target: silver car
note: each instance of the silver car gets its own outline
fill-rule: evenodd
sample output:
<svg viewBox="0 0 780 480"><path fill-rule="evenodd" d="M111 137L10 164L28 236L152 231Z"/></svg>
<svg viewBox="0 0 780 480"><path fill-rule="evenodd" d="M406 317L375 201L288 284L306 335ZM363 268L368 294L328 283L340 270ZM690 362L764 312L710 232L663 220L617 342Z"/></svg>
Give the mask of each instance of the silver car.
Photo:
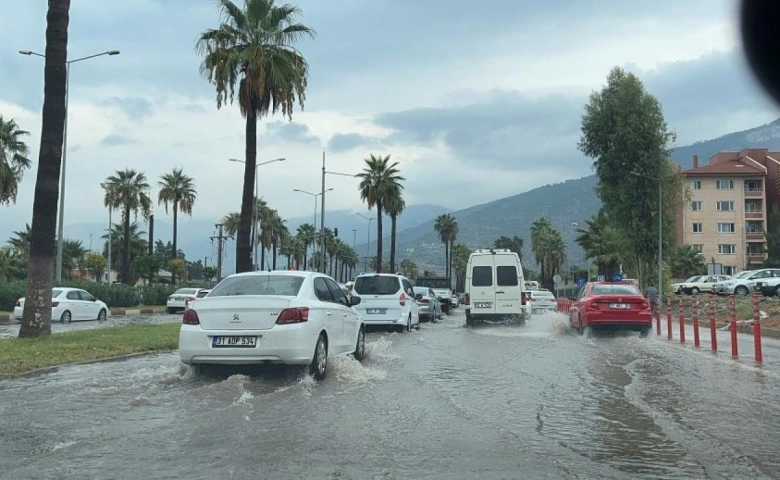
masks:
<svg viewBox="0 0 780 480"><path fill-rule="evenodd" d="M441 308L441 304L436 295L431 288L422 286L415 286L413 288L418 306L420 318L426 318L433 322L442 317Z"/></svg>
<svg viewBox="0 0 780 480"><path fill-rule="evenodd" d="M557 311L558 307L556 298L552 292L544 290L533 290L528 292L530 297L531 307L532 313L537 313L549 311Z"/></svg>

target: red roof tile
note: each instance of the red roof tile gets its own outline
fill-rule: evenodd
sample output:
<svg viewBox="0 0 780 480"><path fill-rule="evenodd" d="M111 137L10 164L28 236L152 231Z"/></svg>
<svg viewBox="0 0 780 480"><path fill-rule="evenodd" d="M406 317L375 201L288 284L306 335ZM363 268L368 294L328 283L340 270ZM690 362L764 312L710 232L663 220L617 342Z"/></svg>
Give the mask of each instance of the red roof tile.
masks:
<svg viewBox="0 0 780 480"><path fill-rule="evenodd" d="M683 173L687 176L729 175L758 176L766 176L765 172L751 165L747 165L739 161L724 161L726 162L713 163L703 166L686 170Z"/></svg>

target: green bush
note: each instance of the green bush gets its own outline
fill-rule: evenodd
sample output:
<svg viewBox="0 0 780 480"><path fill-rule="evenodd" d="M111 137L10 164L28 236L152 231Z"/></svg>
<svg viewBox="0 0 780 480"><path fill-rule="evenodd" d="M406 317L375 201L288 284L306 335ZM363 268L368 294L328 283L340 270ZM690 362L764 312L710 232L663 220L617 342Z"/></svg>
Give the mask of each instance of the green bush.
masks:
<svg viewBox="0 0 780 480"><path fill-rule="evenodd" d="M25 296L26 288L26 281L14 281L0 284L0 311L13 311L16 301L20 298Z"/></svg>
<svg viewBox="0 0 780 480"><path fill-rule="evenodd" d="M145 305L165 305L167 301L168 296L178 288L173 286L165 284L156 284L143 287L140 287L141 297L141 303Z"/></svg>
<svg viewBox="0 0 780 480"><path fill-rule="evenodd" d="M110 308L123 307L132 307L140 304L149 305L165 305L167 298L177 287L159 284L137 287L122 285L115 285L109 286L105 284L83 281L64 281L59 283L55 282L55 286L79 288L89 291L93 295L107 304ZM0 284L0 311L12 311L17 300L26 295L26 282L22 280Z"/></svg>

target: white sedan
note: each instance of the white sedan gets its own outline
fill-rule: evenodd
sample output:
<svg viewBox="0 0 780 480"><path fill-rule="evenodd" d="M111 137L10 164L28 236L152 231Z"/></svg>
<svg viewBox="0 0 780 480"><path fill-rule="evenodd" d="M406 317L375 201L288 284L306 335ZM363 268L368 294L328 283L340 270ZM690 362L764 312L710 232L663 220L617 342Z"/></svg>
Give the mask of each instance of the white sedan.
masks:
<svg viewBox="0 0 780 480"><path fill-rule="evenodd" d="M195 299L201 289L195 288L180 288L171 294L167 299L166 306L166 310L169 315L179 310L183 311L187 309L187 302Z"/></svg>
<svg viewBox="0 0 780 480"><path fill-rule="evenodd" d="M108 312L108 308L106 304L96 298L88 292L84 290L75 288L57 287L52 290L52 321L67 322L83 320L95 320L102 321L106 320ZM16 320L21 321L23 313L25 298L20 298L16 303L13 315Z"/></svg>
<svg viewBox="0 0 780 480"><path fill-rule="evenodd" d="M257 271L231 275L220 282L206 297L198 299L191 308L185 311L179 337L179 353L182 362L199 368L209 364L237 365L260 364L308 365L311 374L318 380L325 377L328 355L351 354L358 360L362 360L365 353L365 328L361 318L353 306L361 303L358 296L348 298L332 277L314 272L286 271L263 272Z"/></svg>

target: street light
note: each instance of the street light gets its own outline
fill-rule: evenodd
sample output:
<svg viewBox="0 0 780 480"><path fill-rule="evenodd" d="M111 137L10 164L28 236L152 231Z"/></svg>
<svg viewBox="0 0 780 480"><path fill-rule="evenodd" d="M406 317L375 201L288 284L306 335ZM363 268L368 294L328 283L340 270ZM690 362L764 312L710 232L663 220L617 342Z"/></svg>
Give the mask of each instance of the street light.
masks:
<svg viewBox="0 0 780 480"><path fill-rule="evenodd" d="M253 265L255 265L255 270L262 269L262 265L258 268L257 264L258 258L258 254L257 250L258 242L255 240L258 234L257 227L258 218L257 213L257 204L259 196L258 190L259 186L258 172L257 167L271 163L285 161L286 157L283 157L255 164L255 197L253 202L252 221L252 235L250 247L253 251ZM228 161L245 164L247 163L243 160L233 158L229 158Z"/></svg>
<svg viewBox="0 0 780 480"><path fill-rule="evenodd" d="M112 246L112 217L113 205L110 204L108 208L109 208L109 217L108 240L108 283L110 287L112 284L112 266L111 262ZM101 187L108 192L109 186L104 183L100 183Z"/></svg>
<svg viewBox="0 0 780 480"><path fill-rule="evenodd" d="M67 130L69 107L69 76L71 64L101 56L107 55L112 56L120 54L120 50L111 50L71 60L66 61L66 78L65 101L65 116L63 136L63 144L61 165L60 180L58 227L56 257L56 281L62 281L63 247L64 209L65 184L67 141ZM45 58L45 55L29 50L21 50L17 53L28 56L36 56Z"/></svg>
<svg viewBox="0 0 780 480"><path fill-rule="evenodd" d="M368 272L368 261L370 253L370 231L371 221L375 220L375 218L366 216L356 212L357 215L367 220L368 221L367 232L367 253L365 263L365 271ZM378 269L381 267L377 267Z"/></svg>
<svg viewBox="0 0 780 480"><path fill-rule="evenodd" d="M325 153L323 150L322 161L321 198L322 196L321 205L321 240L320 244L321 250L321 262L322 273L326 273L325 263L326 257L325 246L326 248L326 242L324 226L325 202L325 192L327 191L325 187L325 175L328 174L343 176L354 177L352 178L359 176L356 174L350 174L338 172L326 171L325 166Z"/></svg>
<svg viewBox="0 0 780 480"><path fill-rule="evenodd" d="M630 171L630 174L639 177L643 177L657 181L659 189L658 192L659 197L658 202L658 220L659 224L658 226L659 230L658 235L658 279L659 301L659 305L661 305L663 301L663 290L662 286L663 278L663 264L662 260L663 244L662 225L663 227L662 196L663 192L662 187L663 186L661 178Z"/></svg>
<svg viewBox="0 0 780 480"><path fill-rule="evenodd" d="M317 206L318 202L316 198L322 195L322 193L314 193L307 191L299 189L293 189L294 192L302 193L307 194L314 197L314 222L313 224L316 231L317 225L317 218L316 220L317 212ZM327 188L326 192L334 190L334 188Z"/></svg>

